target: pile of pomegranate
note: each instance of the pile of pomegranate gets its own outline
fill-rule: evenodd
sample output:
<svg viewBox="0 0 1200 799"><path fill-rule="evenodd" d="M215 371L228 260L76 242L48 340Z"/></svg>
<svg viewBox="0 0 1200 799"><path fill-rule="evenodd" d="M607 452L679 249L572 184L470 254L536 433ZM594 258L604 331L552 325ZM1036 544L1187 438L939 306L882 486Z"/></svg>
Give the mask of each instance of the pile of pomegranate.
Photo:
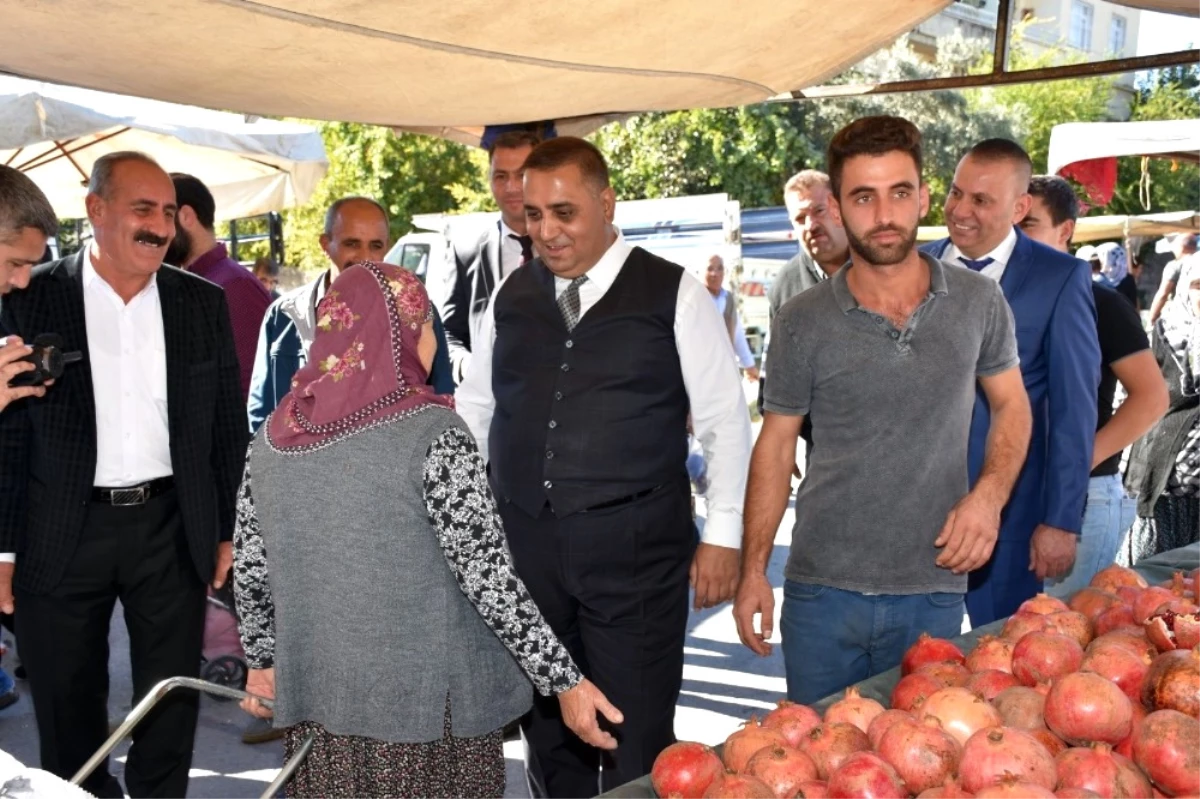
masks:
<svg viewBox="0 0 1200 799"><path fill-rule="evenodd" d="M889 708L851 688L821 715L809 707L784 701L760 720L753 717L727 739L720 752L697 742L679 742L666 749L654 763L650 781L658 797L701 798L887 797L1102 797L1106 799L1200 796L1200 569L1151 588L1135 571L1115 565L1102 571L1067 603L1043 594L1028 601L1006 622L999 636L983 636L968 654L949 641L923 635L905 654Z"/></svg>

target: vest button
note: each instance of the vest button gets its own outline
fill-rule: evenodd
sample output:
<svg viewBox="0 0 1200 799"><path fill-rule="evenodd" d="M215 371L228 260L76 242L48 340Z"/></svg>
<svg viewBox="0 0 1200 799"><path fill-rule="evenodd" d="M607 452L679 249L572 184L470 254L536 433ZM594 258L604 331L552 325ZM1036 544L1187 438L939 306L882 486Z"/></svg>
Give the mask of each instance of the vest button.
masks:
<svg viewBox="0 0 1200 799"><path fill-rule="evenodd" d="M566 348L571 349L569 348L573 348L573 340L567 340L565 344Z"/></svg>
<svg viewBox="0 0 1200 799"><path fill-rule="evenodd" d="M554 457L554 452L551 450L547 450L545 458L549 459L553 459Z"/></svg>
<svg viewBox="0 0 1200 799"><path fill-rule="evenodd" d="M570 368L569 364L565 363L563 363L560 368L561 368L561 371L565 372L569 372Z"/></svg>
<svg viewBox="0 0 1200 799"><path fill-rule="evenodd" d="M554 429L557 427L557 423L555 420L551 420L550 422L549 420L548 426L550 429Z"/></svg>
<svg viewBox="0 0 1200 799"><path fill-rule="evenodd" d="M557 391L554 396L555 400L561 400L563 399L563 395L561 391Z"/></svg>
<svg viewBox="0 0 1200 799"><path fill-rule="evenodd" d="M548 490L553 488L553 483L548 480L543 483L544 488Z"/></svg>

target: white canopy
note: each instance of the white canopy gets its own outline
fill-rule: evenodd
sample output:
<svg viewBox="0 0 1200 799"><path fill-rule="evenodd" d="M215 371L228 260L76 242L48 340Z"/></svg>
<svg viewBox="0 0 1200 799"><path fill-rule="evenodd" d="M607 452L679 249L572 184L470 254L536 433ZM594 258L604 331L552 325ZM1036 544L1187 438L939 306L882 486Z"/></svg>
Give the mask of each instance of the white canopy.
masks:
<svg viewBox="0 0 1200 799"><path fill-rule="evenodd" d="M1200 159L1200 119L1156 121L1072 123L1058 124L1052 129L1048 157L1048 174L1058 174L1067 164L1099 158L1142 155L1168 157L1194 161Z"/></svg>
<svg viewBox="0 0 1200 799"><path fill-rule="evenodd" d="M218 218L229 219L250 216L305 203L329 167L320 133L312 127L269 120L249 121L240 115L0 76L0 163L22 169L43 189L61 218L83 218L86 179L95 160L108 152L137 149L151 155L168 171L188 172L203 181L214 194Z"/></svg>
<svg viewBox="0 0 1200 799"><path fill-rule="evenodd" d="M1159 236L1177 232L1200 232L1200 211L1181 211L1134 216L1116 215L1085 217L1078 219L1072 241L1077 244L1093 241L1120 239L1127 237L1142 237ZM948 234L946 226L921 226L918 232L918 241L931 241L945 238Z"/></svg>
<svg viewBox="0 0 1200 799"><path fill-rule="evenodd" d="M949 4L949 0L861 0L851 3L786 0L564 0L539 6L479 0L256 0L173 0L151 3L140 0L0 0L0 71L141 96L268 116L365 122L393 126L469 126L526 122L610 113L743 105L822 82L891 42Z"/></svg>

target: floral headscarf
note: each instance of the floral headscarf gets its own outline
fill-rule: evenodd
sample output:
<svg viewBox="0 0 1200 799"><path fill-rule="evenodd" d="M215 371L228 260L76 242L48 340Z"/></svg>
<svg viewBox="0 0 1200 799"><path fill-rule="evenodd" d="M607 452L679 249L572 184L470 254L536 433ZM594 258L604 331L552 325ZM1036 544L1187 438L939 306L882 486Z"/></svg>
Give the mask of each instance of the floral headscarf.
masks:
<svg viewBox="0 0 1200 799"><path fill-rule="evenodd" d="M1101 263L1101 272L1111 285L1116 286L1128 275L1128 261L1126 251L1120 244L1110 242L1100 245L1096 248L1097 256Z"/></svg>
<svg viewBox="0 0 1200 799"><path fill-rule="evenodd" d="M318 306L316 330L307 364L295 373L290 390L267 420L267 438L275 449L291 452L308 452L427 406L453 407L452 397L437 395L427 383L428 374L419 359L418 346L423 326L432 320L433 310L422 283L408 271L388 264L363 262L342 271Z"/></svg>
<svg viewBox="0 0 1200 799"><path fill-rule="evenodd" d="M1181 393L1188 396L1200 393L1200 319L1190 297L1190 288L1200 282L1200 254L1193 254L1185 257L1177 284L1176 295L1167 305L1159 322L1162 335L1181 372Z"/></svg>

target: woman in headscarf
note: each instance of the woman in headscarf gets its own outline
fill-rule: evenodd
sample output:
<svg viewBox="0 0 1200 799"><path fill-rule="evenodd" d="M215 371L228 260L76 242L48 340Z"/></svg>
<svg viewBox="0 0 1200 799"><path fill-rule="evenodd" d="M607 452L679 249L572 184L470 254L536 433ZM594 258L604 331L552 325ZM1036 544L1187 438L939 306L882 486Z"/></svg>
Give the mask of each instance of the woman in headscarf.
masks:
<svg viewBox="0 0 1200 799"><path fill-rule="evenodd" d="M1176 295L1153 328L1152 345L1167 384L1170 400L1167 414L1132 448L1126 476L1126 488L1138 498L1138 519L1123 546L1118 561L1129 566L1145 557L1196 542L1200 536L1200 255L1191 255L1183 265Z"/></svg>
<svg viewBox="0 0 1200 799"><path fill-rule="evenodd" d="M310 359L252 443L238 500L234 578L244 649L251 668L246 690L274 700L274 723L285 728L288 757L314 732L317 744L287 787L288 796L502 796L505 785L502 728L531 707L532 691L558 696L564 720L586 743L612 749L617 742L597 724L597 711L617 725L622 716L581 673L515 574L476 444L447 397L435 395L425 382L436 346L429 300L419 281L404 269L366 262L342 271L319 306ZM272 712L255 700L245 700L242 707L261 718Z"/></svg>
<svg viewBox="0 0 1200 799"><path fill-rule="evenodd" d="M1127 254L1125 248L1119 243L1108 242L1100 245L1096 249L1096 254L1101 264L1100 273L1108 285L1130 301L1136 309L1138 305L1138 297L1136 281L1129 271Z"/></svg>

